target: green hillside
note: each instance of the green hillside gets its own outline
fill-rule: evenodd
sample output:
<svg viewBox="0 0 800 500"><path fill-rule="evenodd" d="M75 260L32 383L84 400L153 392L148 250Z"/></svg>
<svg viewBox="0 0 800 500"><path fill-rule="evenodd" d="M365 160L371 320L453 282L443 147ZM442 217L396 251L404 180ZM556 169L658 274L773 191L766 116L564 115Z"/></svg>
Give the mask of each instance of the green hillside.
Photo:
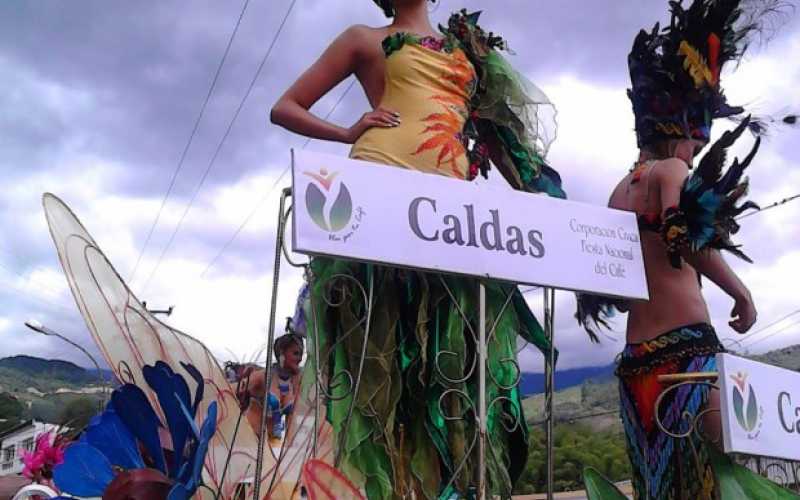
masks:
<svg viewBox="0 0 800 500"><path fill-rule="evenodd" d="M67 382L75 384L83 384L91 382L93 377L89 371L71 362L59 360L47 360L30 356L21 355L0 359L0 368L7 373L15 372L21 374L32 376L39 379L48 380L58 380L62 382Z"/></svg>
<svg viewBox="0 0 800 500"><path fill-rule="evenodd" d="M22 420L34 419L52 423L67 424L73 427L79 427L85 424L91 416L100 410L104 397L96 373L85 369L71 363L59 360L48 360L27 356L16 356L0 359L0 431L12 427Z"/></svg>

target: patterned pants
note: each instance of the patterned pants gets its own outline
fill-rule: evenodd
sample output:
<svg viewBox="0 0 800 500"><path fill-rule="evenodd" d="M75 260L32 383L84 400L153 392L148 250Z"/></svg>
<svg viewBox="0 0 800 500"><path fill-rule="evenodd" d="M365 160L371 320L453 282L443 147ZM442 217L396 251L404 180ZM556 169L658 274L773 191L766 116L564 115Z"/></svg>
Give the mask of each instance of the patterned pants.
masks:
<svg viewBox="0 0 800 500"><path fill-rule="evenodd" d="M685 414L696 416L707 402L710 388L702 384L686 384L668 392L657 410L655 406L658 397L668 386L658 382L658 375L712 371L716 370L715 354L724 350L711 325L697 324L679 328L642 343L625 345L617 371L621 403L621 416L626 434L627 448L632 467L632 481L636 499L692 499L714 499L718 496L712 467L704 443L695 432L684 438L673 437L661 430L656 421L656 410L664 428L674 434L682 434L691 428L693 418L686 418Z"/></svg>

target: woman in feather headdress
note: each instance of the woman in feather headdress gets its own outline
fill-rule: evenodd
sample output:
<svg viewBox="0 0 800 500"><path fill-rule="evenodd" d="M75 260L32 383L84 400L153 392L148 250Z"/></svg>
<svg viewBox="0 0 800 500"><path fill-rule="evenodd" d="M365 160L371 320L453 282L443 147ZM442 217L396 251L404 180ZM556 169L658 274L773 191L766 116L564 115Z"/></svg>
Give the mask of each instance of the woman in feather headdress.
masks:
<svg viewBox="0 0 800 500"><path fill-rule="evenodd" d="M475 333L478 308L478 280L319 258L313 260L307 345L333 393L328 402L328 417L335 430L342 471L372 498L445 498L468 495L476 483L476 422L473 401L477 401ZM304 136L353 144L350 157L469 181L487 172L490 157L507 180L518 189L564 197L559 175L543 161L554 131L546 128L547 97L511 67L498 51L506 48L503 39L478 27L478 14L457 13L437 32L428 18L427 0L375 0L393 23L379 28L356 26L347 29L277 102L271 113L272 121ZM488 434L487 481L489 491L508 497L526 461L527 432L518 390L519 368L515 361L518 335L547 351L549 347L540 326L515 287L489 282L487 324L497 326L488 344ZM307 110L343 79L355 74L373 108L351 127L343 127L315 117ZM364 328L368 282L375 285L368 339ZM356 383L363 349L366 353L360 382Z"/></svg>
<svg viewBox="0 0 800 500"><path fill-rule="evenodd" d="M577 318L596 341L595 327L607 326L606 319L616 309L628 312L626 342L617 371L620 382L621 416L625 428L636 498L659 499L675 498L696 499L715 498L717 488L707 448L693 435L681 440L659 430L657 419L671 432L686 431L685 414L696 415L704 408L719 408L718 395L703 385L686 385L667 393L659 408L655 407L656 399L667 387L657 380L663 374L715 371L715 354L724 350L716 335L700 287L698 274L717 284L734 301L729 325L740 334L748 331L757 318L751 293L723 259L721 249L750 261L729 239L738 228L734 218L754 203L741 203L748 186L741 176L758 149L759 138L744 161L735 160L723 176L726 151L747 128L757 134L763 131L763 123L742 116L745 109L728 105L720 85L720 73L725 63L742 57L750 36L760 31L760 24L779 6L777 1L694 0L687 9L679 2L670 2L671 22L666 28L639 32L628 59L632 86L628 93L633 105L640 158L613 191L608 206L637 213L650 297L650 301L621 301L579 294ZM740 123L734 130L725 132L709 149L690 176L695 157L708 143L713 119L730 118ZM719 413L709 411L703 425L707 439L719 439Z"/></svg>

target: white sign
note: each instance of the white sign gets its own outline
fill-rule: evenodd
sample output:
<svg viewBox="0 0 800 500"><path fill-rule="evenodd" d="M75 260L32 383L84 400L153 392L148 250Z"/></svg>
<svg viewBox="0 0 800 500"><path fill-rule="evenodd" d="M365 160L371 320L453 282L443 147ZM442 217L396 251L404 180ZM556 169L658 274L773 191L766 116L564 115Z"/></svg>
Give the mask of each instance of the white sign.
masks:
<svg viewBox="0 0 800 500"><path fill-rule="evenodd" d="M800 373L727 354L717 354L721 399L721 414L723 425L725 453L735 452L794 460L800 460Z"/></svg>
<svg viewBox="0 0 800 500"><path fill-rule="evenodd" d="M623 297L647 299L648 294L637 224L633 213L489 186L401 168L302 151L293 152L293 249L298 252L487 278Z"/></svg>

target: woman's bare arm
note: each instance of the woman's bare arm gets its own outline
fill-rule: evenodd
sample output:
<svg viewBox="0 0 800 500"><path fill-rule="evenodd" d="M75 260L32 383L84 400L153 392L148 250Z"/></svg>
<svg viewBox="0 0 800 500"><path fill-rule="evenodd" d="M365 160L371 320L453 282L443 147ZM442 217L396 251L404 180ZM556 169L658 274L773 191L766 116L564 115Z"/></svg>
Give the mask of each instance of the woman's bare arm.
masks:
<svg viewBox="0 0 800 500"><path fill-rule="evenodd" d="M728 324L739 333L744 333L749 330L756 321L757 313L750 292L744 284L726 262L719 251L714 248L699 252L686 252L684 259L699 272L717 285L734 300L735 304L731 314L732 319Z"/></svg>
<svg viewBox="0 0 800 500"><path fill-rule="evenodd" d="M683 259L696 270L717 285L736 302L731 313L732 319L729 323L731 327L739 333L743 333L750 329L756 319L756 311L749 291L743 283L725 261L718 250L710 249L699 252L692 252L687 249L682 252ZM661 202L662 219L666 216L666 212L669 208L678 206L680 201L680 195L684 181L688 175L688 166L681 160L673 158L662 162L658 165L659 169L656 179L658 183Z"/></svg>
<svg viewBox="0 0 800 500"><path fill-rule="evenodd" d="M296 82L284 93L271 110L270 118L272 122L299 134L313 138L348 143L352 143L367 129L374 126L388 127L395 126L399 123L397 115L386 110L377 110L366 114L353 126L349 128L342 127L317 117L308 111L312 105L343 80L355 72L362 57L368 28L361 26L353 26L345 31L331 44L314 64L300 76Z"/></svg>
<svg viewBox="0 0 800 500"><path fill-rule="evenodd" d="M658 187L661 206L661 212L662 220L666 219L666 212L671 208L679 206L680 200L680 196L683 184L689 174L689 169L687 163L675 157L660 161L654 165L650 174L657 183Z"/></svg>

